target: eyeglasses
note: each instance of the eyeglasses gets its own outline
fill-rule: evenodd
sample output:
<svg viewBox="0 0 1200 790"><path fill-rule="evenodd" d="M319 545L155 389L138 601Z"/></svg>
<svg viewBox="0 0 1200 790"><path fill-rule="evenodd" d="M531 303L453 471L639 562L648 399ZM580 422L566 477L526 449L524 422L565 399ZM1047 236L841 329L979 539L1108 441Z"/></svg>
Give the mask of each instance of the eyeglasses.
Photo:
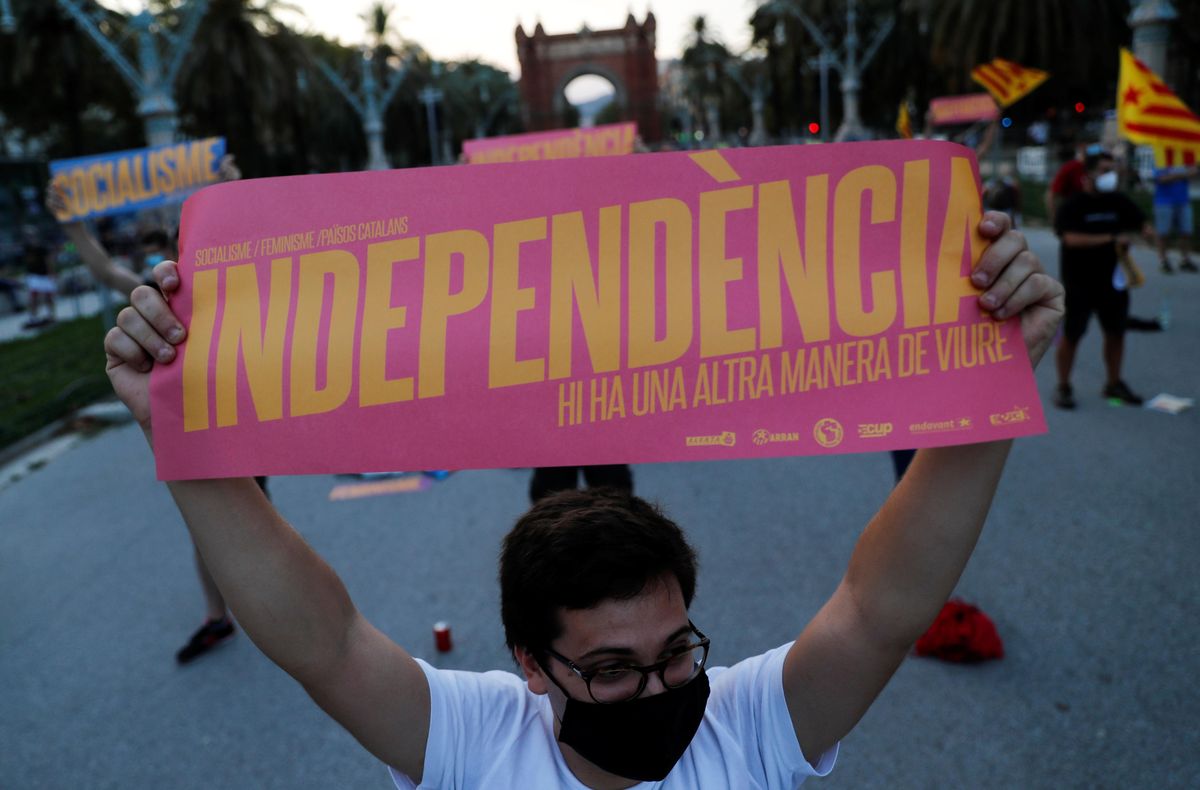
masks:
<svg viewBox="0 0 1200 790"><path fill-rule="evenodd" d="M682 646L660 661L646 666L621 665L605 666L594 669L585 669L550 648L546 648L546 652L564 665L586 683L591 700L603 704L613 704L637 698L644 690L650 674L657 674L664 687L670 689L679 688L697 677L704 669L711 641L690 622L688 624L698 641Z"/></svg>

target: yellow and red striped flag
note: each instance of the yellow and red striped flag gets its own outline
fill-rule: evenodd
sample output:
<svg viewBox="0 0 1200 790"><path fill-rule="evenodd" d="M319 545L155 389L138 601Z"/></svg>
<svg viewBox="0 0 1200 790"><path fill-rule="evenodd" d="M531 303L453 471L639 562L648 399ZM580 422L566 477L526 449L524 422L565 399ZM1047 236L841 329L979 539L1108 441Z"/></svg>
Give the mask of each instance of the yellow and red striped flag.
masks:
<svg viewBox="0 0 1200 790"><path fill-rule="evenodd" d="M971 72L971 78L985 88L995 99L1002 108L1008 107L1034 90L1049 78L1049 72L1022 66L1007 60L997 58L988 63L977 66Z"/></svg>
<svg viewBox="0 0 1200 790"><path fill-rule="evenodd" d="M1165 84L1157 75L1127 49L1122 48L1117 100L1118 133L1133 142L1151 145L1155 150L1157 164L1161 167L1180 165L1193 165L1200 161L1200 118L1187 107Z"/></svg>

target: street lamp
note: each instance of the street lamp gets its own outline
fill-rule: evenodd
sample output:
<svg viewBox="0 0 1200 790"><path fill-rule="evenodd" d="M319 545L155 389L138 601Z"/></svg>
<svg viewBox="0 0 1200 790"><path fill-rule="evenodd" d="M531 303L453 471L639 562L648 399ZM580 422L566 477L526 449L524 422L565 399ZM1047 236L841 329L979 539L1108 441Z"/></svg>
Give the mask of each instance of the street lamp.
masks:
<svg viewBox="0 0 1200 790"><path fill-rule="evenodd" d="M835 48L816 24L799 8L787 0L775 0L763 7L772 13L785 14L797 18L820 47L820 54L816 64L821 74L821 125L823 138L828 128L827 79L829 66L835 68L842 77L841 84L843 99L843 120L835 137L838 141L861 139L867 136L861 122L858 99L861 86L861 73L872 61L880 46L895 26L895 15L889 15L875 35L860 61L859 56L859 39L857 31L857 0L847 0L846 35L843 44L845 55L844 59L837 57ZM784 32L781 23L777 22L775 31L776 41L783 44Z"/></svg>
<svg viewBox="0 0 1200 790"><path fill-rule="evenodd" d="M761 60L753 61L760 66L751 83L746 80L743 71L750 62L742 60L738 60L733 62L726 72L749 98L751 103L752 117L752 128L749 139L749 145L763 145L766 140L764 114L766 89L763 71L761 67Z"/></svg>
<svg viewBox="0 0 1200 790"><path fill-rule="evenodd" d="M324 75L343 96L360 117L368 149L367 170L385 170L390 168L384 145L384 113L396 94L407 71L407 65L391 72L386 86L381 88L374 75L373 52L364 47L360 60L362 75L360 95L356 95L345 81L322 59L315 59L318 67Z"/></svg>
<svg viewBox="0 0 1200 790"><path fill-rule="evenodd" d="M707 136L711 137L714 144L722 138L722 132L720 124L720 88L717 82L717 72L715 63L710 59L705 68L706 85L709 89L703 99L705 111L705 121L707 129ZM714 86L717 93L713 94Z"/></svg>
<svg viewBox="0 0 1200 790"><path fill-rule="evenodd" d="M174 142L177 125L177 108L172 96L174 85L208 4L208 0L192 0L179 33L174 35L161 26L150 12L143 11L130 19L130 25L137 37L138 67L133 66L76 0L57 0L58 4L94 42L127 82L138 99L137 112L143 119L147 144L151 146L167 145ZM173 55L164 71L159 55L159 38L165 40ZM9 12L0 19L0 23L16 25Z"/></svg>
<svg viewBox="0 0 1200 790"><path fill-rule="evenodd" d="M485 138L498 113L508 104L513 94L513 88L510 82L494 101L486 81L487 74L476 74L476 80L479 85L479 96L481 111L475 120L475 138L480 139Z"/></svg>
<svg viewBox="0 0 1200 790"><path fill-rule="evenodd" d="M442 164L439 140L438 122L436 112L436 105L443 97L443 92L435 87L435 83L441 72L441 64L435 61L431 65L431 80L429 85L420 91L419 99L425 104L431 153L431 163L436 166Z"/></svg>

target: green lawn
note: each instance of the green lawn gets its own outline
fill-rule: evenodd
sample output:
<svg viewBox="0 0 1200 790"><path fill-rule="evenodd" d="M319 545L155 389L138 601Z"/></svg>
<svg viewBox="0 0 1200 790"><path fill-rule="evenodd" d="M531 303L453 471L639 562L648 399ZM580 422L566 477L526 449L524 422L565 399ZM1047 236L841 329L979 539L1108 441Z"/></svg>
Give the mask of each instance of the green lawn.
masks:
<svg viewBox="0 0 1200 790"><path fill-rule="evenodd" d="M40 332L36 337L0 343L0 448L5 447L63 416L112 392L104 368L103 338L106 330L100 316L61 322Z"/></svg>

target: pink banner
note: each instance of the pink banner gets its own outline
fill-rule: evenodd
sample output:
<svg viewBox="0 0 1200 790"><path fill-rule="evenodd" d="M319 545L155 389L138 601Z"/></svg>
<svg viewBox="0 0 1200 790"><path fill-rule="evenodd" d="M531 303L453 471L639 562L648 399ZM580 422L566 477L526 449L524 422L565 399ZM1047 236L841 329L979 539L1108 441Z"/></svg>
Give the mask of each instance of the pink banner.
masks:
<svg viewBox="0 0 1200 790"><path fill-rule="evenodd" d="M937 98L932 100L929 107L931 122L935 125L948 125L965 124L985 120L996 120L999 116L999 111L995 101L988 92L967 95Z"/></svg>
<svg viewBox="0 0 1200 790"><path fill-rule="evenodd" d="M947 142L890 142L729 150L236 181L207 188L186 202L181 239L181 288L171 303L191 332L178 361L155 369L151 390L159 476L164 479L249 475L629 463L871 451L984 441L1045 431L1039 398L1016 321L998 323L981 313L968 274L982 250L978 173L971 151Z"/></svg>
<svg viewBox="0 0 1200 790"><path fill-rule="evenodd" d="M637 132L635 123L629 122L593 127L530 133L490 138L479 138L465 141L462 148L469 164L478 164L632 154Z"/></svg>

